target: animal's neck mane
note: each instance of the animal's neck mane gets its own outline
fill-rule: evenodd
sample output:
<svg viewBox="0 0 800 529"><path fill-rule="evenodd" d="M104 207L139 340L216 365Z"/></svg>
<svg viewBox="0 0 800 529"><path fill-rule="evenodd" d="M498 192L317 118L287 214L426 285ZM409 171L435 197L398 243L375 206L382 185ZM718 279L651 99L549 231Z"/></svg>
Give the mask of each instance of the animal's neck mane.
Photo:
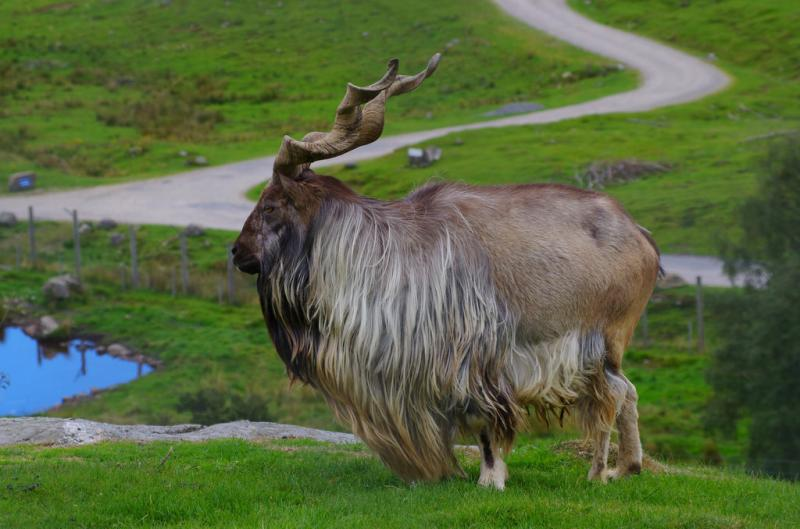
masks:
<svg viewBox="0 0 800 529"><path fill-rule="evenodd" d="M442 410L470 410L496 421L499 431L511 431L519 415L500 367L512 344L514 323L492 284L490 264L468 228L453 211L423 211L421 205L410 200L393 204L368 201L331 200L323 204L305 239L294 241L291 234L285 235L282 254L267 277L260 278L259 285L262 307L273 341L291 376L321 389L337 415L373 446L393 468L425 473L442 471L439 465L454 463L447 456L449 439L459 427ZM420 460L434 466L426 470L418 468ZM383 441L403 446L381 448Z"/></svg>

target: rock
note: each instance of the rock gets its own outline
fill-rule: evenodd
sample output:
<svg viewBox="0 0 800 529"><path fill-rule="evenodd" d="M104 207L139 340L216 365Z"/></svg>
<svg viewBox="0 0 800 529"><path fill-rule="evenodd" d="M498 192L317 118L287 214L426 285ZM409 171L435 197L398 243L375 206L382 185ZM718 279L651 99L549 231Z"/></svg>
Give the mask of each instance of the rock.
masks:
<svg viewBox="0 0 800 529"><path fill-rule="evenodd" d="M13 174L9 177L8 186L9 191L15 192L31 190L35 188L36 177L36 173L28 171L29 172L22 172Z"/></svg>
<svg viewBox="0 0 800 529"><path fill-rule="evenodd" d="M673 168L669 163L646 161L634 159L627 160L603 161L595 161L575 175L576 180L584 187L590 189L602 189L609 184L630 182L649 175L666 172Z"/></svg>
<svg viewBox="0 0 800 529"><path fill-rule="evenodd" d="M196 224L190 224L184 229L183 234L188 237L195 237L204 235L205 231L202 227Z"/></svg>
<svg viewBox="0 0 800 529"><path fill-rule="evenodd" d="M352 170L357 168L358 167L357 163L353 162L349 162L344 164L344 168L348 170Z"/></svg>
<svg viewBox="0 0 800 529"><path fill-rule="evenodd" d="M442 149L438 147L432 146L424 149L418 148L409 148L407 152L408 156L409 166L414 167L421 168L430 166L441 158L442 153Z"/></svg>
<svg viewBox="0 0 800 529"><path fill-rule="evenodd" d="M0 446L23 444L50 445L65 447L89 444L104 441L119 441L124 440L136 442L175 441L198 441L229 438L251 440L280 439L307 439L338 444L356 444L360 442L353 434L326 431L283 424L264 422L236 421L204 427L196 424L189 424L166 426L142 425L117 425L78 419L66 419L42 417L27 417L23 418L0 418Z"/></svg>
<svg viewBox="0 0 800 529"><path fill-rule="evenodd" d="M46 337L52 334L58 330L60 326L56 320L51 316L47 315L40 318L39 323L39 337Z"/></svg>
<svg viewBox="0 0 800 529"><path fill-rule="evenodd" d="M188 156L188 152L185 150L180 150L178 153L179 156L185 158Z"/></svg>
<svg viewBox="0 0 800 529"><path fill-rule="evenodd" d="M43 292L46 298L62 300L70 298L74 294L80 291L80 283L76 278L70 275L61 275L49 279L43 286Z"/></svg>
<svg viewBox="0 0 800 529"><path fill-rule="evenodd" d="M532 112L541 110L545 108L543 105L533 102L518 102L506 104L495 110L486 113L483 115L489 117Z"/></svg>
<svg viewBox="0 0 800 529"><path fill-rule="evenodd" d="M29 336L35 339L40 339L51 335L57 331L60 327L57 321L52 316L46 315L24 326L23 331Z"/></svg>
<svg viewBox="0 0 800 529"><path fill-rule="evenodd" d="M0 227L11 227L15 226L17 222L17 218L15 214L11 212L0 212Z"/></svg>
<svg viewBox="0 0 800 529"><path fill-rule="evenodd" d="M110 237L110 244L113 246L118 246L124 242L125 238L124 234L118 233L113 233Z"/></svg>
<svg viewBox="0 0 800 529"><path fill-rule="evenodd" d="M140 155L144 153L144 149L140 146L136 145L129 148L128 151L129 156L134 157L140 156Z"/></svg>
<svg viewBox="0 0 800 529"><path fill-rule="evenodd" d="M717 57L715 53L712 52L707 54L707 60L711 62L715 62L717 61Z"/></svg>
<svg viewBox="0 0 800 529"><path fill-rule="evenodd" d="M93 228L91 224L89 223L85 222L80 224L78 231L80 235L83 235L91 232Z"/></svg>
<svg viewBox="0 0 800 529"><path fill-rule="evenodd" d="M112 219L108 218L105 218L100 220L97 227L103 230L109 230L113 229L117 227L117 222Z"/></svg>
<svg viewBox="0 0 800 529"><path fill-rule="evenodd" d="M682 277L676 274L667 273L662 277L657 280L657 288L664 289L675 288L686 285L687 283Z"/></svg>
<svg viewBox="0 0 800 529"><path fill-rule="evenodd" d="M198 155L191 158L187 160L187 165L194 166L204 166L208 165L208 163L207 159L203 156Z"/></svg>
<svg viewBox="0 0 800 529"><path fill-rule="evenodd" d="M105 348L107 354L119 358L129 358L135 355L128 347L118 343L113 343Z"/></svg>

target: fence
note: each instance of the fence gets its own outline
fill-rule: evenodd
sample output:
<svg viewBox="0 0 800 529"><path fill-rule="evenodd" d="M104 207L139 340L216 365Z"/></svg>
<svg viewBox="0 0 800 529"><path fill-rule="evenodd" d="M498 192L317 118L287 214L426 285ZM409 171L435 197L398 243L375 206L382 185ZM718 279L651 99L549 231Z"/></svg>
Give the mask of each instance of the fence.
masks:
<svg viewBox="0 0 800 529"><path fill-rule="evenodd" d="M230 243L211 244L202 236L194 237L206 243L201 249L204 257L202 266L193 261L189 235L186 230L177 235L177 249L171 257L168 250L160 250L155 254L142 254L136 226L127 226L127 238L117 227L109 231L110 235L118 236L119 243L114 247L122 248L123 237L127 239L126 252L115 251L119 258L93 258L83 251L83 241L87 234L84 228L90 224L80 222L79 212L71 211L71 233L48 233L46 239L42 241L42 225L36 223L33 208L29 206L27 224L27 249L18 229L14 240L5 240L2 246L8 250L3 252L13 256L13 266L18 269L24 267L73 275L83 284L100 284L115 283L125 290L141 289L165 292L175 296L181 295L215 299L221 304L239 304L253 299L255 292L253 278L237 272L233 264ZM218 256L209 259L210 252ZM159 241L164 247L168 241Z"/></svg>
<svg viewBox="0 0 800 529"><path fill-rule="evenodd" d="M253 278L236 272L228 243L202 250L218 253L218 270L204 271L192 266L192 262L187 235L185 231L179 235L175 265L153 264L144 267L135 226L127 226L128 252L126 261L111 265L106 261L101 266L88 269L88 276L81 249L81 225L77 211L72 211L72 273L81 281L115 282L125 289L147 289L169 293L174 297L180 295L192 295L216 300L221 304L237 304L254 297ZM686 348L701 353L705 348L704 301L702 281L700 277L696 278L694 316L686 321ZM28 210L28 266L41 267L41 247L37 247L37 231L33 209ZM639 345L646 347L651 346L649 311L646 307L637 329L636 338ZM16 267L20 268L23 263L23 250L21 241L17 240L14 253ZM66 272L63 254L58 271L62 273Z"/></svg>

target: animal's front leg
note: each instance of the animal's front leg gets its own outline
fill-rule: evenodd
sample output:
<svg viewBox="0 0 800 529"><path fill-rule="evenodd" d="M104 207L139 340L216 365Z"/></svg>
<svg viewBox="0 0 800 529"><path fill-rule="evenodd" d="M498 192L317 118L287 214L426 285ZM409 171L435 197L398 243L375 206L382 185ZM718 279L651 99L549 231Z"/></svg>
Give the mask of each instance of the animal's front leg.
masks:
<svg viewBox="0 0 800 529"><path fill-rule="evenodd" d="M504 490L505 486L505 482L508 477L508 472L507 467L502 458L502 452L497 446L496 442L491 438L487 429L483 429L479 435L479 440L481 451L481 470L478 484L485 487L493 487L499 490Z"/></svg>

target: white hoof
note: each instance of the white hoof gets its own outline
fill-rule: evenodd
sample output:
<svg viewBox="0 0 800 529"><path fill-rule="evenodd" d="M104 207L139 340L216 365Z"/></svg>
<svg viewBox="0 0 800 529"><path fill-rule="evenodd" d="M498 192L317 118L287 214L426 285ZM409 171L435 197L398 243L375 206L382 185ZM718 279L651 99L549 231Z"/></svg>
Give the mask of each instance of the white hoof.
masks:
<svg viewBox="0 0 800 529"><path fill-rule="evenodd" d="M508 472L507 467L504 462L500 460L496 460L492 468L488 468L483 463L481 466L481 474L478 483L480 486L487 487L491 487L501 491L505 489L505 482L508 476Z"/></svg>

